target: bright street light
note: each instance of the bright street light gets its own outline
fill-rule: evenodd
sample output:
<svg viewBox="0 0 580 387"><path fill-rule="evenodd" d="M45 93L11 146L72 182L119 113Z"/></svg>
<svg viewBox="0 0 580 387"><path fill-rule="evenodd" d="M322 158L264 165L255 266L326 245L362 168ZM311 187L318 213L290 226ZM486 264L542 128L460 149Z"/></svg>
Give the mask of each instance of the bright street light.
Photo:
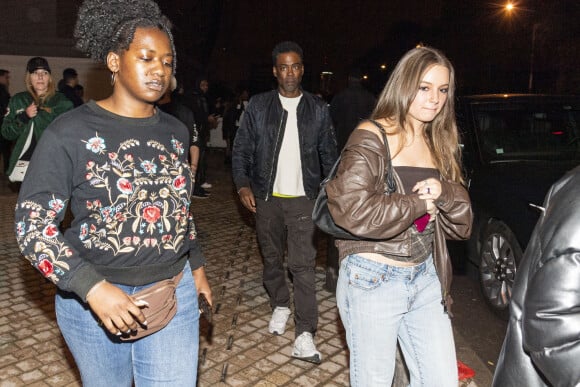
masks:
<svg viewBox="0 0 580 387"><path fill-rule="evenodd" d="M528 80L528 92L531 93L533 89L534 62L536 41L537 37L537 31L540 23L536 22L532 24L531 50L530 55L529 77ZM505 10L508 15L512 15L516 10L516 6L509 0L504 7Z"/></svg>

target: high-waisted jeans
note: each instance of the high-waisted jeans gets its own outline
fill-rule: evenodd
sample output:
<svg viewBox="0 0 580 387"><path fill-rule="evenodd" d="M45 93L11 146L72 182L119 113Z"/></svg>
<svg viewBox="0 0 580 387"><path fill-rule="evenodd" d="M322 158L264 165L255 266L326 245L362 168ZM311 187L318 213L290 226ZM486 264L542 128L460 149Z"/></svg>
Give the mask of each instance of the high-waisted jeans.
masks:
<svg viewBox="0 0 580 387"><path fill-rule="evenodd" d="M355 254L346 257L340 267L336 298L341 318L345 328L347 342L350 352L350 380L353 387L381 386L390 387L393 379L397 339L399 341L410 374L410 386L449 387L456 387L458 383L456 356L452 329L449 317L445 312L441 303L442 297L441 289L432 258L421 264L410 267L396 267L370 260Z"/></svg>
<svg viewBox="0 0 580 387"><path fill-rule="evenodd" d="M138 340L123 342L99 325L97 319L86 303L70 293L58 292L55 300L57 320L60 329L80 371L84 387L131 387L134 380L136 387L170 386L185 387L196 385L199 339L199 313L196 289L188 262L184 269L184 275L176 290L178 310L174 318L160 331ZM152 285L137 286L116 285L129 295Z"/></svg>

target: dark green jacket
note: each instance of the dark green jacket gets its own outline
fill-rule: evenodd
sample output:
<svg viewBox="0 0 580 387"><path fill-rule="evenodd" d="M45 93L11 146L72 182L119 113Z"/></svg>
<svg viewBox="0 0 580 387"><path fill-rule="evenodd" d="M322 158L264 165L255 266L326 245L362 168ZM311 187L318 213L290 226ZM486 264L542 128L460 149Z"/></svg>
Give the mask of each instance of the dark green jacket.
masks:
<svg viewBox="0 0 580 387"><path fill-rule="evenodd" d="M35 143L37 142L45 129L58 115L73 108L73 103L62 94L58 92L52 97L44 103L43 107L38 109L38 113L35 117L31 119L26 115L25 110L33 101L32 95L28 92L22 92L13 96L10 100L8 107L8 112L3 121L1 129L1 133L4 138L11 141L16 141L7 170L8 175L11 173L18 159L26 141L32 123L34 123L34 131Z"/></svg>

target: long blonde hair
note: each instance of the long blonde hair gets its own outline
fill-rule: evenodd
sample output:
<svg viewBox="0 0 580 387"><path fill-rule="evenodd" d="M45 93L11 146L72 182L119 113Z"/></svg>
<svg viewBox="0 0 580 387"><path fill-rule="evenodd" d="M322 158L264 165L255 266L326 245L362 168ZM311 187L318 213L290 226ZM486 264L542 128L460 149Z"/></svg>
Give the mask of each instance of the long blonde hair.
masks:
<svg viewBox="0 0 580 387"><path fill-rule="evenodd" d="M397 132L403 140L407 130L406 121L410 106L417 94L422 77L433 65L440 65L448 68L450 78L447 99L441 110L434 120L426 124L424 132L426 142L433 155L435 165L444 178L452 181L464 183L461 166L461 152L455 114L454 102L455 98L455 74L453 66L443 53L436 49L428 47L418 47L407 52L397 64L379 97L376 107L371 115L372 119L385 119L398 127ZM405 141L400 141L401 149Z"/></svg>
<svg viewBox="0 0 580 387"><path fill-rule="evenodd" d="M56 92L56 86L53 78L51 73L49 72L47 76L49 80L47 90L45 94L41 95L37 94L32 84L31 77L32 74L27 71L25 77L25 83L27 91L32 95L34 101L37 106L41 106L48 100L54 96Z"/></svg>

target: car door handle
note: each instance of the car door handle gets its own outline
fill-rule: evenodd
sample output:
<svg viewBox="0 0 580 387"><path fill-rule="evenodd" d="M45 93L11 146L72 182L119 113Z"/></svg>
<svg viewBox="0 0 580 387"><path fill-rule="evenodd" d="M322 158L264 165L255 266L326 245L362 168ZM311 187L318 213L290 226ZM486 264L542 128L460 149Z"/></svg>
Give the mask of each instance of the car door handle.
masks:
<svg viewBox="0 0 580 387"><path fill-rule="evenodd" d="M543 213L545 212L545 208L541 206L531 203L529 203L529 206L542 212Z"/></svg>

